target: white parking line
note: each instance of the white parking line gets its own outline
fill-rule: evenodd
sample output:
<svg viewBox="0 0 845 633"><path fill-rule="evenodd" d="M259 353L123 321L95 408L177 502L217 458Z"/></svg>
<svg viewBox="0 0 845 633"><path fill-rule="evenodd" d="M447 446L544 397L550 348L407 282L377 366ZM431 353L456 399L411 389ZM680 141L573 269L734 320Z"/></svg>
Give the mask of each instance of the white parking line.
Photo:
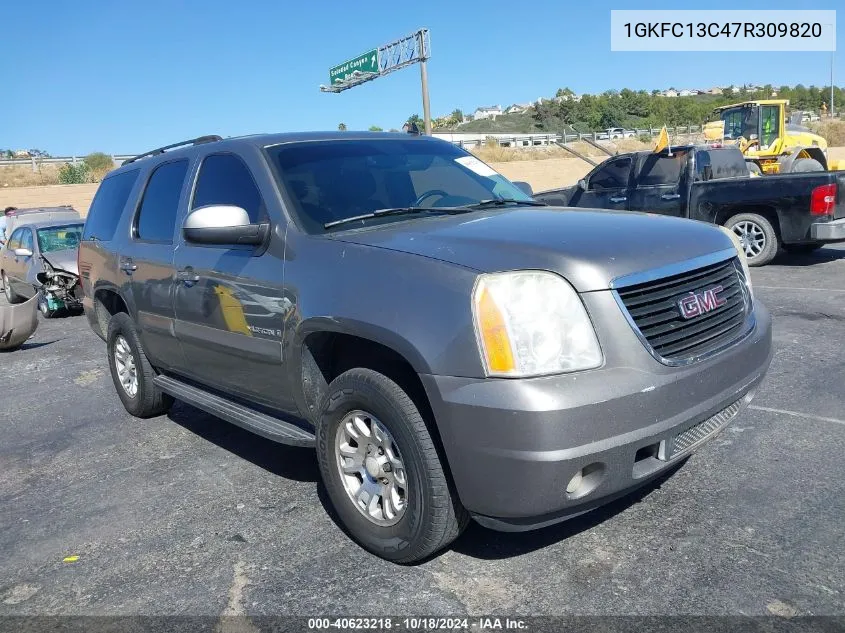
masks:
<svg viewBox="0 0 845 633"><path fill-rule="evenodd" d="M804 418L843 425L845 425L845 420L820 416L792 411L753 405L749 405L749 409L791 416Z"/></svg>
<svg viewBox="0 0 845 633"><path fill-rule="evenodd" d="M810 288L792 287L768 286L764 286L753 284L754 289L761 289L803 291L807 290L812 291L822 291L832 293L845 293L845 289Z"/></svg>

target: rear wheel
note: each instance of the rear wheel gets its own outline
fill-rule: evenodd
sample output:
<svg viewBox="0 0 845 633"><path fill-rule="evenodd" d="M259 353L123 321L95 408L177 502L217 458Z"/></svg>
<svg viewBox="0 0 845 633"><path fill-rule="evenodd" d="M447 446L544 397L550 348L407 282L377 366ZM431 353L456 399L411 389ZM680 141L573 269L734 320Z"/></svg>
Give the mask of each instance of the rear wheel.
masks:
<svg viewBox="0 0 845 633"><path fill-rule="evenodd" d="M779 239L776 230L768 219L761 215L753 213L742 213L732 217L726 222L725 226L737 235L745 252L749 266L762 266L769 263L778 253Z"/></svg>
<svg viewBox="0 0 845 633"><path fill-rule="evenodd" d="M127 411L136 417L147 418L163 414L172 406L173 398L159 389L153 381L156 374L145 354L132 319L125 313L119 313L112 316L108 329L107 344L109 367L113 382L118 395Z"/></svg>
<svg viewBox="0 0 845 633"><path fill-rule="evenodd" d="M366 549L383 558L400 563L411 563L425 558L445 547L461 534L469 519L448 479L427 426L414 403L401 387L384 375L368 369L356 368L341 374L329 386L316 427L317 455L323 481L338 516L353 538Z"/></svg>

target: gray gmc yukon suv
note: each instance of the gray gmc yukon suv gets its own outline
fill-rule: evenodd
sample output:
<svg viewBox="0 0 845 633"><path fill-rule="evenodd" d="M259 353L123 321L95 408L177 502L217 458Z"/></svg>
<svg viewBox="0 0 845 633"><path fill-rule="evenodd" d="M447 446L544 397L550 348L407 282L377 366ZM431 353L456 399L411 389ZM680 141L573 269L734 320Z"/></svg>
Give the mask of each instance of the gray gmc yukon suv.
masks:
<svg viewBox="0 0 845 633"><path fill-rule="evenodd" d="M347 531L368 550L398 563L426 558L458 537L470 518L497 530L522 531L561 521L619 497L672 468L731 421L751 399L771 360L770 316L754 297L745 260L729 232L702 222L653 215L548 207L458 147L429 137L343 132L202 138L152 151L128 161L102 182L87 218L79 256L85 310L93 330L106 340L108 362L117 393L130 414L144 418L165 413L176 398L276 442L315 448L326 491Z"/></svg>

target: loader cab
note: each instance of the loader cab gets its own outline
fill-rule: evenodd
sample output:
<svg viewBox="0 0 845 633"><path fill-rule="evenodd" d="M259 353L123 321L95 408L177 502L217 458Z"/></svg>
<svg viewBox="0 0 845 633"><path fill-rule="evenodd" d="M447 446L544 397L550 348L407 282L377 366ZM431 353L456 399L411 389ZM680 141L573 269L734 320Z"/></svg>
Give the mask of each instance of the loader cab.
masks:
<svg viewBox="0 0 845 633"><path fill-rule="evenodd" d="M752 151L757 153L774 154L780 153L780 148L775 146L784 137L785 121L785 102L750 102L722 108L718 112L719 117L725 124L725 139L736 140L743 138L749 143L754 142Z"/></svg>

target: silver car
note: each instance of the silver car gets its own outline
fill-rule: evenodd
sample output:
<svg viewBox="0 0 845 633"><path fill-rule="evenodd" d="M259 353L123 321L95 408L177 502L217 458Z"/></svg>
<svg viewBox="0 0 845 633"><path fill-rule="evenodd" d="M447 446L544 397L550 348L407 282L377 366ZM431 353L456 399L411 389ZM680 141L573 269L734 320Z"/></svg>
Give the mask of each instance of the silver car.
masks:
<svg viewBox="0 0 845 633"><path fill-rule="evenodd" d="M41 291L38 302L40 311L48 319L62 309L81 310L81 293L77 263L77 252L83 227L83 222L68 220L51 220L18 226L11 234L7 242L0 252L0 276L8 302L15 303L31 298Z"/></svg>

